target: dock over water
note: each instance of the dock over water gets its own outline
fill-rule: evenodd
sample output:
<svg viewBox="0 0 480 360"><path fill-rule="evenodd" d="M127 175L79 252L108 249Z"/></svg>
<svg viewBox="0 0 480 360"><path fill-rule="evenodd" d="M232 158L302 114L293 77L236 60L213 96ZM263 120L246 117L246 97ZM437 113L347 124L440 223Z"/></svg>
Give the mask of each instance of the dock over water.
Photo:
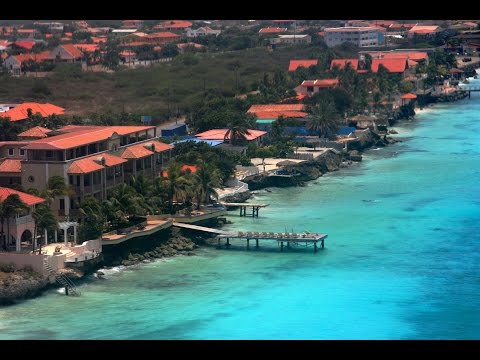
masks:
<svg viewBox="0 0 480 360"><path fill-rule="evenodd" d="M221 204L225 206L226 207L239 207L240 209L240 216L248 216L247 213L247 207L252 209L251 217L258 217L259 209L270 205L271 204L263 203L230 203L222 202Z"/></svg>
<svg viewBox="0 0 480 360"><path fill-rule="evenodd" d="M298 246L309 247L313 246L315 254L317 251L319 242L322 249L324 248L324 242L328 235L320 233L285 233L263 232L238 232L231 232L227 234L222 234L217 236L218 242L218 247L221 247L221 238L226 240L225 246L228 248L230 245L230 239L235 239L246 240L247 244L247 250L250 250L250 240L255 240L255 247L259 249L259 240L265 240L276 241L282 252L285 245L288 249L291 245Z"/></svg>

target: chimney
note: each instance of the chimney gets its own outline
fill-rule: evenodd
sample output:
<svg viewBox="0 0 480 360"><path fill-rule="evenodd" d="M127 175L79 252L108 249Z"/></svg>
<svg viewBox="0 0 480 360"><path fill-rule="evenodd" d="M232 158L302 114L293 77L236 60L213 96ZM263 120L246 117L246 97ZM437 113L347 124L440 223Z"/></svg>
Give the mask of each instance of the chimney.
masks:
<svg viewBox="0 0 480 360"><path fill-rule="evenodd" d="M100 165L104 166L106 165L106 161L104 157L102 155L101 157L97 157L94 161Z"/></svg>
<svg viewBox="0 0 480 360"><path fill-rule="evenodd" d="M144 146L147 150L154 151L154 144L152 143L146 143Z"/></svg>

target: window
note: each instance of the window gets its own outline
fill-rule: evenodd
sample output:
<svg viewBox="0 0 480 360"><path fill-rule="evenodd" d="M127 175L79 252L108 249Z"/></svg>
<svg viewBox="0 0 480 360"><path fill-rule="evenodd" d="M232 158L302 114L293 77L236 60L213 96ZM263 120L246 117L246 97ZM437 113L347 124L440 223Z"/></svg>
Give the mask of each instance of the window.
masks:
<svg viewBox="0 0 480 360"><path fill-rule="evenodd" d="M313 92L314 90L313 86L307 86L307 92Z"/></svg>
<svg viewBox="0 0 480 360"><path fill-rule="evenodd" d="M53 151L49 150L47 150L46 153L46 157L48 158L52 158L53 156Z"/></svg>
<svg viewBox="0 0 480 360"><path fill-rule="evenodd" d="M8 154L9 156L13 156L14 154L14 149L12 148L8 148Z"/></svg>
<svg viewBox="0 0 480 360"><path fill-rule="evenodd" d="M25 150L24 149L20 149L20 155L23 156L25 155Z"/></svg>

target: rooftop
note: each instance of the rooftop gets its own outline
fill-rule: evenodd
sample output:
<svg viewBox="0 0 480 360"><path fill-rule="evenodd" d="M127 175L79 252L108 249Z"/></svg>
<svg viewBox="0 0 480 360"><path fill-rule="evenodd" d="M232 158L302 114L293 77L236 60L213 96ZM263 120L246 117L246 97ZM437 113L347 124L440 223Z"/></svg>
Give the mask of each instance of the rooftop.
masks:
<svg viewBox="0 0 480 360"><path fill-rule="evenodd" d="M299 67L303 67L307 68L311 66L316 66L318 63L318 59L311 59L309 60L290 60L288 71L296 71Z"/></svg>
<svg viewBox="0 0 480 360"><path fill-rule="evenodd" d="M0 113L0 117L10 117L10 121L16 121L23 120L28 118L28 109L31 109L33 115L39 113L42 117L46 117L53 114L60 115L64 113L65 109L49 103L42 104L38 103L24 103L20 104L6 112Z"/></svg>
<svg viewBox="0 0 480 360"><path fill-rule="evenodd" d="M29 137L42 138L46 138L48 133L50 133L52 130L39 126L38 126L31 128L23 132L18 134L18 137Z"/></svg>
<svg viewBox="0 0 480 360"><path fill-rule="evenodd" d="M0 173L21 173L22 169L21 165L21 161L18 159L5 159L0 164Z"/></svg>
<svg viewBox="0 0 480 360"><path fill-rule="evenodd" d="M333 87L339 84L339 80L335 78L336 79L330 79L310 80L304 80L301 85L303 87L312 87L310 86L317 87Z"/></svg>
<svg viewBox="0 0 480 360"><path fill-rule="evenodd" d="M199 133L195 135L195 136L201 139L218 140L224 140L227 133L228 129L214 129ZM266 134L268 132L258 130L248 129L248 133L245 137L247 141L250 141L262 136ZM230 139L231 137L231 132L227 138Z"/></svg>
<svg viewBox="0 0 480 360"><path fill-rule="evenodd" d="M358 69L358 65L359 61L358 59L334 59L331 61L331 65L330 67L331 71L336 65L339 69L343 69L346 65L348 63L350 63L353 69L356 70Z"/></svg>
<svg viewBox="0 0 480 360"><path fill-rule="evenodd" d="M371 69L374 73L378 72L379 65L383 65L390 73L403 73L405 70L407 66L407 60L404 58L394 58L390 59L372 59Z"/></svg>
<svg viewBox="0 0 480 360"><path fill-rule="evenodd" d="M26 193L8 188L2 187L0 187L0 201L4 201L9 195L16 194L19 196L21 201L25 204L30 206L33 205L44 202L46 200L45 199Z"/></svg>

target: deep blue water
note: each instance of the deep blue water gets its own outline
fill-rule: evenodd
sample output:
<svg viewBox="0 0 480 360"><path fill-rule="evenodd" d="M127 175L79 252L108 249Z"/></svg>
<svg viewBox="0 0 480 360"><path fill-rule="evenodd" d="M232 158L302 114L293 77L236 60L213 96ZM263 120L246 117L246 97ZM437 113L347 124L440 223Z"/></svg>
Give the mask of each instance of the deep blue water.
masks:
<svg viewBox="0 0 480 360"><path fill-rule="evenodd" d="M282 253L272 244L247 252L239 243L230 250L203 249L196 257L180 257L127 269L107 270L106 280L92 280L81 286L82 297L67 297L56 291L0 310L0 339L362 339L480 339L480 280L479 276L480 204L480 98L476 93L472 99L446 105L438 105L417 115L416 120L397 127L404 142L382 149L366 152L363 163L323 177L302 188L273 189L272 193L260 192L254 200L271 203L269 207L260 210L260 218L239 218L236 211L232 212L230 229L261 231L315 231L328 233L326 249L314 255L311 249L295 249Z"/></svg>

